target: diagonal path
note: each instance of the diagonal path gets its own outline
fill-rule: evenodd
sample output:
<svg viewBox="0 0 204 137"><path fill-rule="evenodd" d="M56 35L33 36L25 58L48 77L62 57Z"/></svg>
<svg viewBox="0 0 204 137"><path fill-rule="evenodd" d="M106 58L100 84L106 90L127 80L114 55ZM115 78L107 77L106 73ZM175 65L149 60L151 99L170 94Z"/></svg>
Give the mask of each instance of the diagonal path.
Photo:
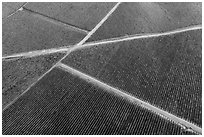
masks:
<svg viewBox="0 0 204 137"><path fill-rule="evenodd" d="M66 55L63 57L54 65L46 72L40 77L39 77L37 81L32 84L20 95L5 107L2 111L5 111L8 107L14 103L24 94L32 87L41 79L47 74L54 68L65 58L70 54L73 48L72 48L68 50ZM90 31L88 35L80 42L75 46L78 47L82 46L83 43L97 30L108 18L117 8L120 4L120 2L116 4L103 19L98 23L92 31Z"/></svg>
<svg viewBox="0 0 204 137"><path fill-rule="evenodd" d="M68 72L74 75L76 75L80 77L80 78L92 83L93 84L98 86L104 89L105 89L111 93L115 95L123 98L133 103L139 104L140 106L144 107L153 112L169 120L170 120L179 125L186 130L190 131L188 130L194 131L200 134L202 133L202 129L199 127L185 120L167 112L146 102L139 99L135 97L130 94L120 90L112 87L94 78L79 71L66 65L62 63L58 63L57 66L59 68L63 69L63 70Z"/></svg>
<svg viewBox="0 0 204 137"><path fill-rule="evenodd" d="M183 28L170 31L161 33L157 33L139 34L129 35L121 37L107 39L98 41L90 42L83 44L80 46L68 46L56 48L41 50L31 51L29 52L19 53L7 56L2 57L3 61L9 60L13 60L17 59L21 57L26 57L24 58L38 56L48 54L59 52L67 52L70 48L71 47L73 48L72 51L77 50L84 49L82 48L90 47L98 45L114 43L120 42L133 40L138 39L142 39L156 37L171 35L179 33L191 31L198 30L202 29L202 25L194 25L196 26L191 26Z"/></svg>
<svg viewBox="0 0 204 137"><path fill-rule="evenodd" d="M120 42L134 40L139 39L143 39L157 37L166 36L175 34L185 32L191 31L198 30L202 29L202 25L194 25L196 26L192 26L179 29L174 30L161 33L156 33L140 34L128 35L126 36L114 38L108 39L103 40L94 42L90 42L78 48L75 49L81 49L85 47L89 47L97 45L107 44Z"/></svg>
<svg viewBox="0 0 204 137"><path fill-rule="evenodd" d="M42 19L55 24L66 27L70 29L81 33L88 34L89 32L90 31L86 30L80 28L64 22L58 20L42 14L31 10L24 7L23 7L22 11L27 12L33 15L34 16L36 16Z"/></svg>

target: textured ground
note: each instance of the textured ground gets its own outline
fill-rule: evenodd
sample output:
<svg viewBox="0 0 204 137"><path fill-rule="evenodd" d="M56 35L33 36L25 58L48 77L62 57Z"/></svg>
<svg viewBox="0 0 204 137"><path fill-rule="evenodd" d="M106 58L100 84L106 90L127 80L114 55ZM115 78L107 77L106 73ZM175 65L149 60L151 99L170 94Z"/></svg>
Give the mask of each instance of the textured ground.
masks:
<svg viewBox="0 0 204 137"><path fill-rule="evenodd" d="M75 51L62 61L65 64L94 77L106 83L130 93L144 100L169 112L177 115L201 126L202 126L202 102L201 97L202 73L201 38L201 33L200 29L195 31L192 31L173 35L154 38L142 39L116 43L112 44L106 44Z"/></svg>
<svg viewBox="0 0 204 137"><path fill-rule="evenodd" d="M59 59L63 57L64 54L60 53L54 53L56 54L52 54L41 56L31 58L21 59L13 61L3 61L2 66L2 72L3 70L2 79L2 106L3 108L13 101L16 98L22 93L32 84L38 80L38 78L51 68Z"/></svg>
<svg viewBox="0 0 204 137"><path fill-rule="evenodd" d="M3 2L2 5L2 10L3 12L2 17L3 19L8 17L9 16L10 16L14 13L21 7L26 3L20 2Z"/></svg>
<svg viewBox="0 0 204 137"><path fill-rule="evenodd" d="M2 52L3 56L2 67L2 134L9 134L127 134L166 134L170 135L197 134L197 133L185 129L178 124L159 115L153 110L152 111L118 96L109 90L96 85L90 81L84 79L74 72L65 72L66 68L62 69L56 65L60 62L91 77L119 90L148 103L189 122L200 128L202 127L202 51L202 28L198 29L186 30L202 24L202 3L121 3L118 7L113 7L118 3L12 3L6 2L2 4ZM132 35L139 35L157 33L164 35L141 38L134 38L131 40L122 40ZM82 45L75 45L80 42L85 48L80 47L74 50L66 56L65 51ZM96 41L103 41L106 39L112 39L103 43L93 43ZM173 30L175 34L162 34ZM110 14L107 19L103 17ZM185 30L180 33L179 30ZM95 27L100 24L99 28ZM119 40L121 42L113 42Z"/></svg>
<svg viewBox="0 0 204 137"><path fill-rule="evenodd" d="M84 81L77 77L58 69L54 69L39 82L27 92L16 102L5 111L3 113L3 134L100 134L171 134L184 134L179 126L172 123L138 106L131 104L124 100L107 93L102 89Z"/></svg>

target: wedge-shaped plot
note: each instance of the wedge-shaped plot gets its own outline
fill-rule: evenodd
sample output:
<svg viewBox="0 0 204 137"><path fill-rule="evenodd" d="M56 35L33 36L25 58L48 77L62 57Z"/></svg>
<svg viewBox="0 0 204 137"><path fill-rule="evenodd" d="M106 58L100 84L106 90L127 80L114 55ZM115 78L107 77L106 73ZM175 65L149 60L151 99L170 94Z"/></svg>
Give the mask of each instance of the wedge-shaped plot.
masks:
<svg viewBox="0 0 204 137"><path fill-rule="evenodd" d="M33 87L20 98L16 102L3 112L3 134L53 134L51 135L60 134L64 134L68 135L75 134L79 135L88 134L94 134L98 135L103 134L190 134L183 131L181 127L139 106L133 104L108 92L105 90L76 76L62 70L54 68L49 74L44 77Z"/></svg>
<svg viewBox="0 0 204 137"><path fill-rule="evenodd" d="M154 3L144 2L140 3L121 3L114 13L107 20L95 33L88 41L94 41L123 36L135 34L151 33L164 32L173 30L194 25L201 25L202 23L202 4L200 3Z"/></svg>
<svg viewBox="0 0 204 137"><path fill-rule="evenodd" d="M110 3L112 2L105 3L101 2L99 3L83 2L77 3L79 2L73 3L75 2L68 3L70 2L47 2L45 3L38 2L34 3L28 3L26 6L26 8L31 10L45 15L55 19L69 24L85 30L92 30L114 6L117 3Z"/></svg>
<svg viewBox="0 0 204 137"><path fill-rule="evenodd" d="M113 44L96 45L90 48L88 47L81 50L80 49L72 52L63 60L62 59L62 63L68 64L70 66L87 74L87 73L91 75L92 76L97 76L98 74L101 70L107 63L111 58L117 51L119 47L123 44L124 44L122 41L121 43Z"/></svg>
<svg viewBox="0 0 204 137"><path fill-rule="evenodd" d="M63 62L69 66L94 77L99 80L112 86L129 93L138 98L156 106L188 121L192 122L197 125L202 126L202 73L201 54L202 48L201 39L201 30L190 31L172 35L150 38L139 39L111 44L101 45L90 47L72 52ZM114 53L109 49L117 49ZM110 51L108 55L106 51Z"/></svg>
<svg viewBox="0 0 204 137"><path fill-rule="evenodd" d="M54 53L56 54L53 54L41 56L31 58L15 60L16 61L3 61L2 64L2 108L4 108L14 100L26 90L32 84L36 82L40 76L41 76L53 66L56 62L62 58L64 54L58 53Z"/></svg>
<svg viewBox="0 0 204 137"><path fill-rule="evenodd" d="M2 31L2 45L3 55L8 55L16 53L26 52L36 50L48 49L53 48L72 45L77 43L87 34L77 32L69 29L68 27L61 26L48 21L41 18L40 17L25 11L19 11L14 15L10 17L7 19L3 20Z"/></svg>

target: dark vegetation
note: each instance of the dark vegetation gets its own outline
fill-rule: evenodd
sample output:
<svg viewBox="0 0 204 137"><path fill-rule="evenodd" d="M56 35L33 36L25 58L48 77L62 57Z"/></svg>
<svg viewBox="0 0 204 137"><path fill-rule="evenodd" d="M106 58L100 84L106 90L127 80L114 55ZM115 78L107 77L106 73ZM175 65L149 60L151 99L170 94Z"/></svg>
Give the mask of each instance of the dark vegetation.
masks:
<svg viewBox="0 0 204 137"><path fill-rule="evenodd" d="M174 124L147 110L136 105L131 104L126 101L111 94L79 78L61 70L54 69L27 92L13 105L3 112L2 131L3 134L53 134L78 134L76 135L85 134L98 134L96 135L105 134L187 134L179 126Z"/></svg>

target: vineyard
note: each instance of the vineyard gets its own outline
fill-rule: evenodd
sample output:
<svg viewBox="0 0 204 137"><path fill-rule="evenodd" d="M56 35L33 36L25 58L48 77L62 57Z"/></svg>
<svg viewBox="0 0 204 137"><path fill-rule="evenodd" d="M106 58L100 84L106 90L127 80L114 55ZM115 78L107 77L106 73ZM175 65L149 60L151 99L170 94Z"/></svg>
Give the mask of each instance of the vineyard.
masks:
<svg viewBox="0 0 204 137"><path fill-rule="evenodd" d="M131 2L59 2L2 2L2 135L9 135L197 135L202 134L202 2L196 2Z"/></svg>

